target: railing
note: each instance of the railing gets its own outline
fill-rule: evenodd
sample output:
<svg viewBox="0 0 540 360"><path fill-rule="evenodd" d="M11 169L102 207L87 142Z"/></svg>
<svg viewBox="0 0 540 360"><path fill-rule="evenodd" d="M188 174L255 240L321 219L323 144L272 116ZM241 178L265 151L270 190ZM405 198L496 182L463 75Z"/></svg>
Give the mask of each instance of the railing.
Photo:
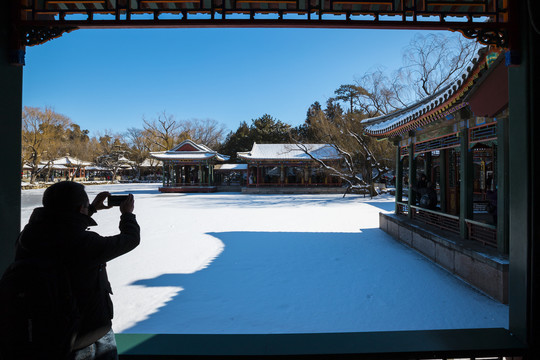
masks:
<svg viewBox="0 0 540 360"><path fill-rule="evenodd" d="M407 215L409 210L408 208L408 204L403 202L396 202L397 205L396 210L397 214L400 214Z"/></svg>
<svg viewBox="0 0 540 360"><path fill-rule="evenodd" d="M497 247L497 227L493 225L483 223L471 220L466 219L465 221L467 225L468 231L468 235L469 239L473 240L478 241L486 245Z"/></svg>
<svg viewBox="0 0 540 360"><path fill-rule="evenodd" d="M437 211L427 209L416 206L411 205L412 211L412 218L434 226L444 230L450 231L458 234L460 233L459 222L459 217Z"/></svg>
<svg viewBox="0 0 540 360"><path fill-rule="evenodd" d="M411 217L424 223L458 234L460 234L460 218L457 216L451 215L436 211L423 208L417 206L411 205L412 211ZM472 220L466 219L465 221L468 231L468 239L480 242L485 245L497 247L497 228L496 226ZM396 202L397 206L397 214L409 214L409 207L407 203L403 202Z"/></svg>
<svg viewBox="0 0 540 360"><path fill-rule="evenodd" d="M161 187L188 187L213 186L208 183L197 183L199 182L193 183L174 183L170 182L172 183L166 183Z"/></svg>

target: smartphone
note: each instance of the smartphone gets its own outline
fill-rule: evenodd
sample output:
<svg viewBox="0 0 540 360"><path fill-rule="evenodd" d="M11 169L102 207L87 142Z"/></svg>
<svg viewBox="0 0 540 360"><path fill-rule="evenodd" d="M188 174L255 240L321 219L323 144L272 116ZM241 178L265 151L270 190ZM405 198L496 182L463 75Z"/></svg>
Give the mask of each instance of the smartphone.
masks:
<svg viewBox="0 0 540 360"><path fill-rule="evenodd" d="M109 195L108 198L108 206L120 206L120 205L123 201L127 200L129 195Z"/></svg>

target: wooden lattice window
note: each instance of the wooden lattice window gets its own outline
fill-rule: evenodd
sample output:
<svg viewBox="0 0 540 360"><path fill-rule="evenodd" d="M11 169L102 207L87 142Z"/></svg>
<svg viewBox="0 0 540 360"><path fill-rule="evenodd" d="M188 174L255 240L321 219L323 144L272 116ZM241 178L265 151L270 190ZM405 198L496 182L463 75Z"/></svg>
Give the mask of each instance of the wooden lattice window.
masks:
<svg viewBox="0 0 540 360"><path fill-rule="evenodd" d="M453 133L448 135L437 138L416 143L414 150L415 154L437 150L439 150L457 147L460 145L460 140L457 133Z"/></svg>
<svg viewBox="0 0 540 360"><path fill-rule="evenodd" d="M483 142L497 139L497 123L489 123L491 124L484 125L477 127L469 129L469 143L472 144L477 142L484 141Z"/></svg>

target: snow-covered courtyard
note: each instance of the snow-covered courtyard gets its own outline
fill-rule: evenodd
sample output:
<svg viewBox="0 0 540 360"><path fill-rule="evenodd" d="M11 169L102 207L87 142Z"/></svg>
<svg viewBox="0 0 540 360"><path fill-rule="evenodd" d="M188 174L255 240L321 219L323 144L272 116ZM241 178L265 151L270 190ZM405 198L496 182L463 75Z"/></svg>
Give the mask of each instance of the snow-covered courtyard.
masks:
<svg viewBox="0 0 540 360"><path fill-rule="evenodd" d="M184 334L345 332L508 327L508 307L488 298L417 253L397 242L378 228L379 211L393 211L393 197L383 196L371 199L356 195L252 195L234 193L192 194L159 194L157 184L88 185L87 190L91 199L99 192L106 190L116 194L131 193L135 194L135 212L141 228L141 245L133 251L108 263L108 271L114 294L115 316L113 324L115 332L136 333L180 333ZM99 225L92 229L103 235L118 234L119 209L99 211L94 217ZM43 189L22 191L22 225L26 224L33 208L40 205Z"/></svg>

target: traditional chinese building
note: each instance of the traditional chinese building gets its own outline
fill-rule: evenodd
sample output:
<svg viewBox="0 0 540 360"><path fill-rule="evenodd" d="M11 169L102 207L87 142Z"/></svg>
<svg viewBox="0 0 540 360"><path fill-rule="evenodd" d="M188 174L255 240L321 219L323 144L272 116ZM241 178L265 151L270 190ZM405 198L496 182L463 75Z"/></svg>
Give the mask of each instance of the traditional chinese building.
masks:
<svg viewBox="0 0 540 360"><path fill-rule="evenodd" d="M50 168L50 175L48 175L54 179L70 179L71 177L78 178L86 178L86 168L92 165L92 163L81 160L68 155L66 155L51 161L42 161L40 167L46 167Z"/></svg>
<svg viewBox="0 0 540 360"><path fill-rule="evenodd" d="M190 140L186 140L181 143L170 150L162 152L152 152L150 156L163 162L163 185L158 190L162 192L215 192L217 189L214 182L214 166L219 163L227 161L229 157L218 153L204 145L196 143Z"/></svg>
<svg viewBox="0 0 540 360"><path fill-rule="evenodd" d="M507 178L508 75L503 56L483 48L470 65L456 80L433 95L395 113L365 120L365 132L374 137L392 139L396 147L396 176L395 215L381 216L381 227L395 237L420 251L451 271L503 302L507 302L508 237ZM435 201L428 207L422 204L421 196L431 192ZM424 174L427 182L421 186L419 180Z"/></svg>
<svg viewBox="0 0 540 360"><path fill-rule="evenodd" d="M238 158L248 163L248 178L247 185L248 189L273 187L319 188L341 187L341 179L330 174L314 159L319 159L332 166L339 166L342 157L335 148L327 144L260 144L254 143L252 150L248 152L237 152Z"/></svg>

